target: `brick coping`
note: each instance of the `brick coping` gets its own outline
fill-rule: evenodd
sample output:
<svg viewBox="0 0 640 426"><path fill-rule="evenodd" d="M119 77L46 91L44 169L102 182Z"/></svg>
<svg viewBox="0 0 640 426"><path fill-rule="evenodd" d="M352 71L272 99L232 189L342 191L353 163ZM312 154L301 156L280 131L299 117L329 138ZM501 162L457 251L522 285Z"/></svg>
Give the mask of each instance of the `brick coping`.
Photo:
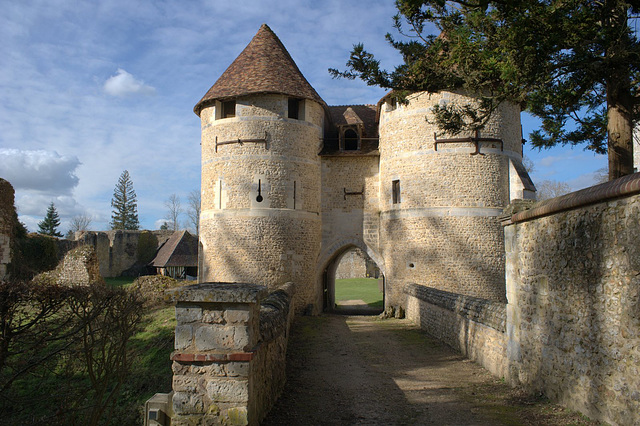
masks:
<svg viewBox="0 0 640 426"><path fill-rule="evenodd" d="M227 353L193 353L173 352L170 357L171 361L186 362L246 362L250 361L254 358L256 351L251 351L249 352Z"/></svg>

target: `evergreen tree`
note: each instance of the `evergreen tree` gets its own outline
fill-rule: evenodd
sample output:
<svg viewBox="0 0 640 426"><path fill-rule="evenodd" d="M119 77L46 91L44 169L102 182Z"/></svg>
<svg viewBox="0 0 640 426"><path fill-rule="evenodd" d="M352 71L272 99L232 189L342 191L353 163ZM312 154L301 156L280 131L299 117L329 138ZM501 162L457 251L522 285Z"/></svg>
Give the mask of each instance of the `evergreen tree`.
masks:
<svg viewBox="0 0 640 426"><path fill-rule="evenodd" d="M112 229L135 230L139 230L139 222L137 210L137 197L128 171L126 169L121 175L115 187L113 197L111 201L111 206L113 207L111 225Z"/></svg>
<svg viewBox="0 0 640 426"><path fill-rule="evenodd" d="M379 61L360 44L354 46L345 72L330 70L333 75L351 78L359 77L369 84L394 89L400 98L414 91L460 90L479 97L479 106L438 106L434 108L435 120L442 130L453 133L481 128L500 102L509 101L519 103L542 120L542 127L529 136L534 147L545 148L560 144L586 144L588 149L609 155L609 178L613 179L633 172L632 129L640 114L640 45L637 34L630 23L640 11L640 1L636 0L475 0L447 1L397 0L396 5L399 12L394 19L396 29L408 39L398 40L387 33L387 39L402 55L404 62L391 72L381 69Z"/></svg>
<svg viewBox="0 0 640 426"><path fill-rule="evenodd" d="M53 202L52 201L42 222L38 222L39 230L40 234L58 237L64 236L56 230L60 224L60 219Z"/></svg>

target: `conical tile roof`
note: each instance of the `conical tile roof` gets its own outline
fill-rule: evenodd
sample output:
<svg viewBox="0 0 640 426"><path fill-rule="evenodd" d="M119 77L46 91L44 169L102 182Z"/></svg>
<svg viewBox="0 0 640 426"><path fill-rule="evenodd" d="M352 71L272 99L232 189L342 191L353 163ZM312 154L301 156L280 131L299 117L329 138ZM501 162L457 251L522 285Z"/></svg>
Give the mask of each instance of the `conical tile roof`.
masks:
<svg viewBox="0 0 640 426"><path fill-rule="evenodd" d="M252 94L269 93L283 94L294 97L313 100L325 106L326 104L304 77L282 43L271 29L264 23L255 36L242 52L196 105L193 110L198 116L203 108L212 101Z"/></svg>

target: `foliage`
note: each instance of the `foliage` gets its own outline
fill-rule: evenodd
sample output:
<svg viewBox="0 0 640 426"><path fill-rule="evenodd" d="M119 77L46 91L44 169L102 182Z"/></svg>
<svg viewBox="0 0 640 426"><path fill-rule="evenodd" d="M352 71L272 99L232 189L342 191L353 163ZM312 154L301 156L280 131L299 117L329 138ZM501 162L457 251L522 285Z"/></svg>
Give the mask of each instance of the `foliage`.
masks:
<svg viewBox="0 0 640 426"><path fill-rule="evenodd" d="M104 413L114 405L118 392L129 373L132 362L129 343L141 320L141 300L137 294L96 284L88 286L63 287L55 284L16 282L0 283L0 320L1 327L0 354L0 422L21 423L98 424Z"/></svg>
<svg viewBox="0 0 640 426"><path fill-rule="evenodd" d="M525 105L528 111L542 119L542 127L531 135L532 146L544 148L560 144L586 144L587 148L599 153L609 152L610 179L633 172L631 131L638 118L640 74L640 42L628 23L640 9L639 1L545 0L490 1L483 0L445 1L398 0L394 26L405 39L399 40L387 33L389 43L401 53L404 62L391 72L381 69L379 61L360 44L354 46L345 72L330 70L333 75L349 78L360 78L369 84L391 89L401 98L411 92L448 90L461 91L478 97L477 105L458 106L438 105L434 109L436 123L444 131L453 133L482 128L500 102L509 101ZM439 31L439 35L429 34L434 28Z"/></svg>
<svg viewBox="0 0 640 426"><path fill-rule="evenodd" d="M166 217L167 221L168 229L175 231L179 230L179 218L182 211L180 199L176 194L171 194L164 204L167 209L167 213Z"/></svg>
<svg viewBox="0 0 640 426"><path fill-rule="evenodd" d="M199 190L194 190L189 193L188 198L188 205L187 214L189 218L189 221L195 231L195 235L199 235L199 224L201 208L201 194Z"/></svg>
<svg viewBox="0 0 640 426"><path fill-rule="evenodd" d="M147 276L139 276L134 282L132 286L133 291L138 292L145 301L145 306L153 307L162 306L169 302L169 300L165 299L165 291L169 289L192 284L192 282L176 280L176 279L166 276L160 275L149 275Z"/></svg>
<svg viewBox="0 0 640 426"><path fill-rule="evenodd" d="M38 273L54 269L58 263L58 248L55 238L39 234L30 234L26 235L20 230L15 233L17 237L11 242L12 246L11 262L8 266L8 271L11 277L20 280L29 280L34 277Z"/></svg>
<svg viewBox="0 0 640 426"><path fill-rule="evenodd" d="M156 236L151 232L147 231L143 231L139 237L137 248L137 259L139 263L146 264L150 262L154 259L158 246L158 240Z"/></svg>
<svg viewBox="0 0 640 426"><path fill-rule="evenodd" d="M127 170L124 170L119 179L115 187L113 197L111 201L112 209L113 207L111 225L112 229L133 230L139 229L139 222L137 210L137 197L133 187L133 183Z"/></svg>
<svg viewBox="0 0 640 426"><path fill-rule="evenodd" d="M85 424L98 425L106 410L113 407L120 388L127 378L130 371L132 360L127 346L141 320L141 301L135 293L99 285L89 286L86 292L80 292L78 297L69 298L69 311L81 326L75 336L79 341L72 359L87 375L91 386L90 391L84 393L85 397L75 401L75 408L82 410L81 418Z"/></svg>
<svg viewBox="0 0 640 426"><path fill-rule="evenodd" d="M60 224L60 219L53 202L49 206L46 214L43 220L38 223L39 229L40 234L52 236L56 237L60 237L64 236L56 230Z"/></svg>

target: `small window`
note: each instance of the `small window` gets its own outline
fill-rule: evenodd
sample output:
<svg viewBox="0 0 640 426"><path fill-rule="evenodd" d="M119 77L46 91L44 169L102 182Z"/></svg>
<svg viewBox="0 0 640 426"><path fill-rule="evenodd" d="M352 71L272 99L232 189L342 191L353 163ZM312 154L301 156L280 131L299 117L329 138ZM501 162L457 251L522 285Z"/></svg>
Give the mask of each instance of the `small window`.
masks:
<svg viewBox="0 0 640 426"><path fill-rule="evenodd" d="M299 119L300 99L290 98L288 100L288 118L295 119Z"/></svg>
<svg viewBox="0 0 640 426"><path fill-rule="evenodd" d="M235 110L236 104L235 100L230 100L232 101L226 101L221 103L222 113L221 118L228 118L235 117Z"/></svg>
<svg viewBox="0 0 640 426"><path fill-rule="evenodd" d="M347 151L353 151L358 150L358 135L355 130L351 129L347 129L344 134L344 150Z"/></svg>
<svg viewBox="0 0 640 426"><path fill-rule="evenodd" d="M394 204L398 204L401 202L400 189L400 180L396 180L392 181L392 203Z"/></svg>

